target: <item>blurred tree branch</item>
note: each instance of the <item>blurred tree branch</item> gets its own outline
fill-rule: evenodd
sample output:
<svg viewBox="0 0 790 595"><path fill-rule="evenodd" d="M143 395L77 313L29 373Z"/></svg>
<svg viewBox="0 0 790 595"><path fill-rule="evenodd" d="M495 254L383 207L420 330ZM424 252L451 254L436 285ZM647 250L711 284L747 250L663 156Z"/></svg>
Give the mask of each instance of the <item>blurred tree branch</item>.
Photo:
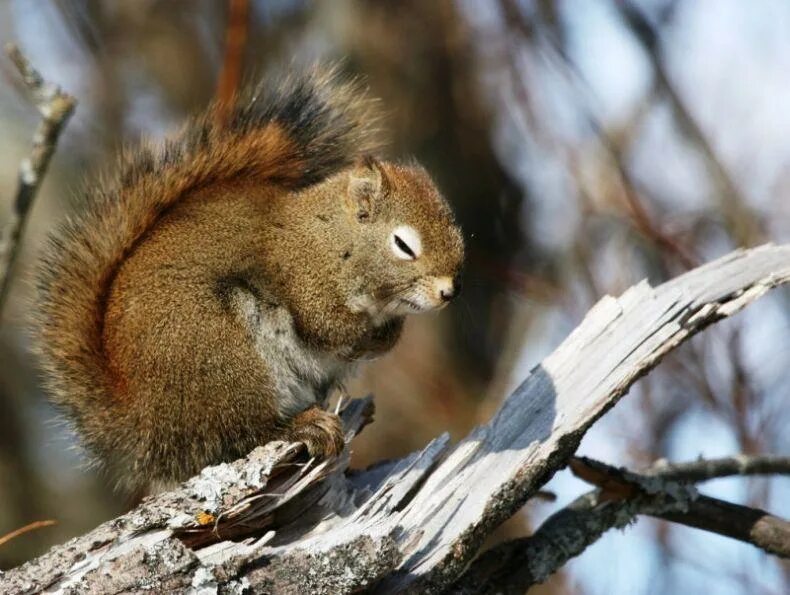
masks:
<svg viewBox="0 0 790 595"><path fill-rule="evenodd" d="M239 89L242 76L244 61L244 55L248 33L249 0L228 0L228 19L226 29L224 58L218 81L215 102L215 117L218 124L223 125L227 120L235 102Z"/></svg>
<svg viewBox="0 0 790 595"><path fill-rule="evenodd" d="M57 524L57 521L51 520L44 520L42 521L35 521L8 533L0 537L0 547L1 547L12 540L28 532Z"/></svg>
<svg viewBox="0 0 790 595"><path fill-rule="evenodd" d="M641 45L653 69L655 86L668 100L682 133L701 153L710 172L717 189L714 195L719 201L725 221L738 245L743 246L754 245L764 239L764 233L755 213L749 208L748 203L737 186L730 173L717 154L706 135L673 85L667 72L661 52L661 42L660 33L637 7L628 1L619 1L614 3L634 37ZM668 20L672 12L672 5L663 12L662 20Z"/></svg>
<svg viewBox="0 0 790 595"><path fill-rule="evenodd" d="M674 258L685 271L699 265L699 259L692 249L672 234L668 233L649 211L641 197L638 186L627 166L626 149L639 122L647 111L648 102L631 117L629 123L616 133L609 131L591 109L579 102L578 107L590 127L600 139L601 146L605 151L619 180L628 216L636 230L654 245L661 256ZM582 86L586 94L591 95L585 76L565 46L565 40L559 19L552 9L553 3L545 2L541 4L541 14L546 20L545 35L549 38L550 46L561 61L569 76L577 86ZM521 9L511 0L500 0L500 8L506 17L506 25L512 33L521 37L524 41L532 43L535 32L535 26L528 21ZM518 104L524 112L526 119L533 123L534 130L539 131L529 107L529 93L526 82L513 60L515 53L511 52L508 64L515 91L519 99ZM572 171L579 166L570 156L567 160ZM573 171L575 179L582 180L578 171ZM585 192L580 181L580 192Z"/></svg>
<svg viewBox="0 0 790 595"><path fill-rule="evenodd" d="M695 482L737 475L750 475L773 474L790 475L790 457L769 455L741 455L741 456L713 459L702 459L685 463L669 463L664 460L656 462L651 468L644 472L647 476L655 476L674 481L690 481Z"/></svg>
<svg viewBox="0 0 790 595"><path fill-rule="evenodd" d="M76 106L75 98L61 90L58 86L45 81L16 45L10 44L6 46L6 52L18 70L32 102L40 113L42 119L33 137L33 144L30 156L24 159L20 165L18 187L11 216L0 237L0 315L8 293L15 263L28 215L48 166L61 132Z"/></svg>

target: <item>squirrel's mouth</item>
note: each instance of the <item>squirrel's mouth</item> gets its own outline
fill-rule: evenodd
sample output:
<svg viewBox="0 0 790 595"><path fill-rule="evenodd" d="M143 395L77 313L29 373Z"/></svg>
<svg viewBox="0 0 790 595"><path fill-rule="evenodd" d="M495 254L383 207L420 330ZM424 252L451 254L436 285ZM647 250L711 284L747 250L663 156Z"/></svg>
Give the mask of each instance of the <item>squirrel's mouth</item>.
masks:
<svg viewBox="0 0 790 595"><path fill-rule="evenodd" d="M431 304L424 301L419 302L406 298L401 297L398 301L402 304L412 313L420 313L440 309L446 305L446 303L436 304Z"/></svg>
<svg viewBox="0 0 790 595"><path fill-rule="evenodd" d="M408 308L416 312L421 312L424 308L416 303L408 299L404 298L399 298L400 303L404 304Z"/></svg>

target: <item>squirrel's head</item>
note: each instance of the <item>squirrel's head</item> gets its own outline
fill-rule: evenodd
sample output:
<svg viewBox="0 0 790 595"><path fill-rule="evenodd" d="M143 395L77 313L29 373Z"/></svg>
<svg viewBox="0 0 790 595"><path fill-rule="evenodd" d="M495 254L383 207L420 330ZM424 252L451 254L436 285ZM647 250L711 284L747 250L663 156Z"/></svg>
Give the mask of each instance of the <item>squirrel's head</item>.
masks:
<svg viewBox="0 0 790 595"><path fill-rule="evenodd" d="M460 292L460 272L464 258L464 242L450 207L425 170L417 165L405 166L366 158L347 171L346 204L349 221L361 241L351 263L358 282L356 294L349 305L354 309L385 318L435 310L443 307Z"/></svg>

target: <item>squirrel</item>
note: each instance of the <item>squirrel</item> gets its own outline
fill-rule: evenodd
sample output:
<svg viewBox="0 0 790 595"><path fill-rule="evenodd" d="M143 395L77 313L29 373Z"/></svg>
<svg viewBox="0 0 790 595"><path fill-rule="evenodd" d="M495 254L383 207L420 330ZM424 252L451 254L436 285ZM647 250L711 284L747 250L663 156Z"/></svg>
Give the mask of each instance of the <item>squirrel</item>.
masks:
<svg viewBox="0 0 790 595"><path fill-rule="evenodd" d="M244 456L254 447L277 439L303 443L311 457L324 458L339 455L346 443L339 416L324 409L329 393L343 382L358 362L383 354L397 343L406 315L440 309L458 293L465 243L448 204L422 166L380 160L372 156L377 149L374 102L356 80L344 80L335 70L315 68L242 94L222 124L212 117L212 108L192 120L175 139L122 153L116 172L86 186L86 212L68 221L51 236L37 273L38 303L34 332L46 387L56 405L70 418L94 462L128 490L145 490L186 480L204 467Z"/></svg>

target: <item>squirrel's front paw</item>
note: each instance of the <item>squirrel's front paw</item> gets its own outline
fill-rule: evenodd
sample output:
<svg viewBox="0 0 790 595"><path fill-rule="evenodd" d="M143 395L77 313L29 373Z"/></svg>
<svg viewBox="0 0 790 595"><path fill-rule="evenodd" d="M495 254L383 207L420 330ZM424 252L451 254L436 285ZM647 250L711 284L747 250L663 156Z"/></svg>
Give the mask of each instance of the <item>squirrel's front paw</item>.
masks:
<svg viewBox="0 0 790 595"><path fill-rule="evenodd" d="M295 417L289 437L292 441L304 443L310 456L322 459L339 455L345 447L345 436L340 418L335 414L324 410L316 405L302 412Z"/></svg>

